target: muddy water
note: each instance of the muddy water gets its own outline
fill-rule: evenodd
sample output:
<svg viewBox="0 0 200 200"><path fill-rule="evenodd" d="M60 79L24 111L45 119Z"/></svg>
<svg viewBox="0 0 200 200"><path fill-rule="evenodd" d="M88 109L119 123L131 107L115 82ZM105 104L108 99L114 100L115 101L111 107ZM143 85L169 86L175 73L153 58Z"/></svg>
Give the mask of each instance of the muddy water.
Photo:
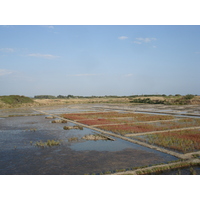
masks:
<svg viewBox="0 0 200 200"><path fill-rule="evenodd" d="M102 172L111 171L118 169L124 169L167 162L178 159L174 157L148 148L147 148L116 138L116 141L88 141L81 139L84 135L98 133L86 128L82 130L72 129L74 130L63 130L63 128L66 124L51 123L52 119L45 119L45 116L27 116L25 117L11 117L5 118L1 117L0 122L0 174L27 174L40 175L47 174L51 175L56 174L61 175L66 174L98 174ZM44 142L50 139L59 140L62 145L42 148L35 146L35 143L40 140ZM72 137L77 137L80 139L76 142L69 142L68 139ZM66 125L72 126L75 124L69 123ZM20 113L19 109L17 113ZM55 110L56 113L59 110Z"/></svg>

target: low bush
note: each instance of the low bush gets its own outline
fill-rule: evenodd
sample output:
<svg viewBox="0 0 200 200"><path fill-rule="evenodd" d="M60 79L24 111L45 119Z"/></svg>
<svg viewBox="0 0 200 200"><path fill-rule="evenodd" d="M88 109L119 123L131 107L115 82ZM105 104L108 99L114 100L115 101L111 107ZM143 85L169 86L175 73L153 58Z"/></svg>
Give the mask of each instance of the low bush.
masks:
<svg viewBox="0 0 200 200"><path fill-rule="evenodd" d="M7 104L13 105L25 103L33 103L33 100L31 98L23 96L15 95L11 95L9 96L0 96L0 100Z"/></svg>
<svg viewBox="0 0 200 200"><path fill-rule="evenodd" d="M129 102L132 103L141 103L156 104L163 104L166 102L163 100L151 100L150 98L146 98L142 99L140 98L136 98L138 99L134 99Z"/></svg>

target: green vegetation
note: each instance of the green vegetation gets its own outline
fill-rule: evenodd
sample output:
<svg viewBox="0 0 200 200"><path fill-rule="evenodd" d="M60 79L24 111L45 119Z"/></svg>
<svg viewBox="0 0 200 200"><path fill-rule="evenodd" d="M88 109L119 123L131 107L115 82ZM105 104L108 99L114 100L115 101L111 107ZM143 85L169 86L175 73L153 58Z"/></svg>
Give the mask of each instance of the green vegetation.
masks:
<svg viewBox="0 0 200 200"><path fill-rule="evenodd" d="M80 139L91 140L95 140L93 141L100 140L111 140L111 139L106 137L99 134L89 134L84 136Z"/></svg>
<svg viewBox="0 0 200 200"><path fill-rule="evenodd" d="M194 97L194 95L190 94L187 95L183 97L186 99L193 99Z"/></svg>
<svg viewBox="0 0 200 200"><path fill-rule="evenodd" d="M74 125L73 128L76 129L83 130L83 127L79 125Z"/></svg>
<svg viewBox="0 0 200 200"><path fill-rule="evenodd" d="M39 141L35 143L35 146L41 147L45 148L43 147L48 147L60 145L60 141L52 140L47 140L47 142L45 142Z"/></svg>
<svg viewBox="0 0 200 200"><path fill-rule="evenodd" d="M177 175L180 175L181 174L180 169L183 168L195 166L199 166L199 163L191 163L186 161L186 162L179 163L172 165L168 166L164 166L160 167L160 166L150 169L139 170L137 171L136 172L137 175L144 175L156 173L165 171L170 170L178 169L178 171ZM190 168L190 174L192 175L196 175L196 171L192 168Z"/></svg>
<svg viewBox="0 0 200 200"><path fill-rule="evenodd" d="M38 95L34 96L34 98L39 99L62 99L79 98L87 99L100 98L138 98L143 97L141 98L146 97L181 97L180 93L173 96L174 95L168 95L168 96L164 94L156 94L142 95L144 94L140 95L136 95L122 96L113 95L97 96L76 96L69 94L69 95L65 96L67 95L60 95L56 96L50 95ZM186 96L188 96L187 94ZM192 96L194 96L193 94Z"/></svg>
<svg viewBox="0 0 200 200"><path fill-rule="evenodd" d="M15 95L11 95L9 96L0 96L0 100L5 103L7 104L14 105L18 105L24 103L33 103L33 100L31 98L23 96Z"/></svg>
<svg viewBox="0 0 200 200"><path fill-rule="evenodd" d="M112 95L106 96L108 95L102 96L75 96L70 94L66 96L64 95L58 95L57 97L52 95L38 95L34 96L34 98L39 99L56 99L56 98L60 99L64 99L79 98L89 99L96 98L122 98L131 97L129 96L122 96Z"/></svg>
<svg viewBox="0 0 200 200"><path fill-rule="evenodd" d="M191 166L190 169L190 175L197 175L197 173Z"/></svg>
<svg viewBox="0 0 200 200"><path fill-rule="evenodd" d="M67 120L53 120L52 123L67 123Z"/></svg>
<svg viewBox="0 0 200 200"><path fill-rule="evenodd" d="M192 129L188 130L174 131L168 132L151 134L147 135L142 138L136 138L138 139L147 142L151 144L160 146L178 151L183 152L181 153L186 153L200 150L200 131L197 129L194 130Z"/></svg>
<svg viewBox="0 0 200 200"><path fill-rule="evenodd" d="M50 95L38 95L33 97L36 99L56 99L56 96Z"/></svg>
<svg viewBox="0 0 200 200"><path fill-rule="evenodd" d="M49 116L45 117L45 119L55 119L55 117L53 116Z"/></svg>
<svg viewBox="0 0 200 200"><path fill-rule="evenodd" d="M140 97L139 96L131 96L135 98L133 100L132 98L130 101L130 103L142 103L153 104L157 104L174 105L187 105L191 103L191 101L195 96L196 95L188 94L184 96L179 95L181 94L176 94L175 96L169 95L170 96L162 95L146 95L140 96L141 97L143 98L136 98L136 97ZM164 97L164 99L163 100L147 98L145 97Z"/></svg>
<svg viewBox="0 0 200 200"><path fill-rule="evenodd" d="M64 126L63 129L66 130L76 129L83 130L83 127L78 125L73 125L75 126Z"/></svg>
<svg viewBox="0 0 200 200"><path fill-rule="evenodd" d="M195 158L200 158L200 154L193 154L192 157Z"/></svg>
<svg viewBox="0 0 200 200"><path fill-rule="evenodd" d="M163 104L166 102L163 100L152 100L149 98L143 98L145 99L137 98L139 99L134 99L129 102L132 103L141 103L156 104Z"/></svg>
<svg viewBox="0 0 200 200"><path fill-rule="evenodd" d="M191 99L195 98L194 97L194 95L189 94L187 95L186 95L174 100L174 101L171 102L171 104L180 105L186 105L191 103Z"/></svg>

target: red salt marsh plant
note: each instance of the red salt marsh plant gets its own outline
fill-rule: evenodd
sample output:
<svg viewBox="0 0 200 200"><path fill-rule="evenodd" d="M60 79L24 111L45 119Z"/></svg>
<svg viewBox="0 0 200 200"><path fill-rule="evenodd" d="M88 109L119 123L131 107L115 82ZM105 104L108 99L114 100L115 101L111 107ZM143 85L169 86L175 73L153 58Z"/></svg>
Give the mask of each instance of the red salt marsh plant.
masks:
<svg viewBox="0 0 200 200"><path fill-rule="evenodd" d="M179 151L183 153L186 153L200 150L200 131L199 129L193 130L189 130L175 131L171 132L157 133L144 136L142 137L144 138L137 138L137 139L145 141L151 144L159 145L160 146L171 149Z"/></svg>
<svg viewBox="0 0 200 200"><path fill-rule="evenodd" d="M81 120L77 120L78 122L89 125L99 125L114 124L129 123L134 122L136 121L132 121L129 119L118 119L114 118L116 119L106 118L100 118L98 119L91 119Z"/></svg>
<svg viewBox="0 0 200 200"><path fill-rule="evenodd" d="M154 115L144 114L140 114L139 116L139 114L135 116L135 119L138 121L153 121L166 120L170 120L175 118L173 116L165 115Z"/></svg>
<svg viewBox="0 0 200 200"><path fill-rule="evenodd" d="M146 121L152 121L163 120L165 119L156 116L156 117L151 118L151 116L150 116L147 118L142 119L144 120L140 119L140 120L133 118L105 118L93 119L77 120L78 122L89 125L93 125L114 124L123 124L121 123L128 124L143 121L143 120Z"/></svg>
<svg viewBox="0 0 200 200"><path fill-rule="evenodd" d="M161 129L157 128L150 124L124 124L122 125L111 125L99 126L99 128L105 130L121 134L122 135L124 135L128 133L133 133L148 132L160 130Z"/></svg>
<svg viewBox="0 0 200 200"><path fill-rule="evenodd" d="M164 128L164 130L166 126L167 127L170 129L175 129L179 128L192 127L200 126L200 119L190 118L184 118L186 119L181 119L177 121L164 121L160 122L160 126Z"/></svg>
<svg viewBox="0 0 200 200"><path fill-rule="evenodd" d="M104 124L108 124L112 123L112 121L105 119L96 119L92 120L78 120L79 122L87 125L95 125Z"/></svg>
<svg viewBox="0 0 200 200"><path fill-rule="evenodd" d="M112 119L113 118L123 118L128 117L133 118L132 121L148 121L165 120L174 119L174 117L173 116L163 115L152 115L148 114L134 113L128 113L110 112L101 112L99 113L79 113L65 114L61 115L65 118L75 120L93 119L104 118ZM127 122L131 120L127 120L123 119Z"/></svg>
<svg viewBox="0 0 200 200"><path fill-rule="evenodd" d="M110 112L101 112L99 113L79 113L65 114L61 115L65 118L77 120L88 119L108 118L123 117L129 117L133 116L133 113L126 113Z"/></svg>
<svg viewBox="0 0 200 200"><path fill-rule="evenodd" d="M139 123L135 123L131 124L131 123L115 125L103 125L98 127L100 128L109 131L121 134L123 135L129 133L139 133L155 131L159 131L177 129L182 128L199 126L199 121L196 119L192 119L192 122L190 119L185 121L181 119L182 120L176 121L164 121L152 123L151 124L147 123L142 123L144 124Z"/></svg>

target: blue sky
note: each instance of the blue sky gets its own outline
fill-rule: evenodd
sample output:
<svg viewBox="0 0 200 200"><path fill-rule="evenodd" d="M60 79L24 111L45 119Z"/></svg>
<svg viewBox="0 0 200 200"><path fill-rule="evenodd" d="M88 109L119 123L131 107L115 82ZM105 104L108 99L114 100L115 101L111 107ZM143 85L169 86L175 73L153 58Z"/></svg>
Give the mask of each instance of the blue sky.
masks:
<svg viewBox="0 0 200 200"><path fill-rule="evenodd" d="M109 25L105 26L83 26L56 25L40 26L2 26L0 28L0 95L7 95L16 94L30 96L45 94L54 95L80 95L84 96L97 95L119 95L152 94L200 94L200 82L199 78L200 70L200 26L176 26L156 25L158 26L144 25L121 25L113 26Z"/></svg>

